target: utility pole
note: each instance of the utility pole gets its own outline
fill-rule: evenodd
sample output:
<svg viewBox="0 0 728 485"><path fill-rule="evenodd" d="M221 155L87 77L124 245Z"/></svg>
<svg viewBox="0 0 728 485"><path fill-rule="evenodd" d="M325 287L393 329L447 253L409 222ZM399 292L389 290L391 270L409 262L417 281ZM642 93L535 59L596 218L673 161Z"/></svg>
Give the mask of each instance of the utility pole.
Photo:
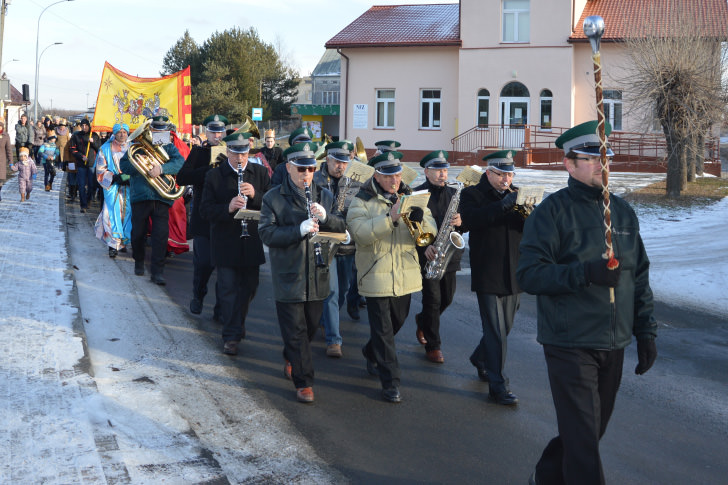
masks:
<svg viewBox="0 0 728 485"><path fill-rule="evenodd" d="M7 7L11 0L0 0L0 66L2 66L3 41L4 37L4 26L5 18Z"/></svg>

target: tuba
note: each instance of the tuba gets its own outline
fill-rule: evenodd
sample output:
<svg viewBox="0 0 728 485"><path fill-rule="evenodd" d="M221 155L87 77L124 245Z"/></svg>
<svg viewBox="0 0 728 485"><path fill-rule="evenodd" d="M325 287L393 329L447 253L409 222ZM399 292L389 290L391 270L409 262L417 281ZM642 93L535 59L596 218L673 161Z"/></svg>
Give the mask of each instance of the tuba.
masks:
<svg viewBox="0 0 728 485"><path fill-rule="evenodd" d="M153 167L157 165L161 166L169 160L169 156L162 146L154 145L152 139L150 125L152 120L147 120L134 131L129 138L130 145L128 151L128 157L131 163L135 168L146 180L155 191L163 198L169 200L174 200L180 197L184 191L184 187L177 187L176 180L173 175L165 174L152 178L147 174Z"/></svg>
<svg viewBox="0 0 728 485"><path fill-rule="evenodd" d="M250 116L245 115L243 124L233 133L250 133L256 140L261 138L259 130L257 126Z"/></svg>
<svg viewBox="0 0 728 485"><path fill-rule="evenodd" d="M368 162L368 158L362 141L360 137L357 137L355 141L355 155L358 160L366 165Z"/></svg>

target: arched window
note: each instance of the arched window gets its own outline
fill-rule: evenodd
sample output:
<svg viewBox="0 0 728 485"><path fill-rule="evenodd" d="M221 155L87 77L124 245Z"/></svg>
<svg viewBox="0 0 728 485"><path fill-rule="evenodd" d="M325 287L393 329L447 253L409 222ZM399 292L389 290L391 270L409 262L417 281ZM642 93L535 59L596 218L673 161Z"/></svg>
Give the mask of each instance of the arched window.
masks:
<svg viewBox="0 0 728 485"><path fill-rule="evenodd" d="M540 94L540 128L546 130L550 130L552 126L552 100L553 96L551 91L547 89L543 89Z"/></svg>
<svg viewBox="0 0 728 485"><path fill-rule="evenodd" d="M501 92L501 97L529 97L530 94L526 86L519 82L511 82L504 87Z"/></svg>
<svg viewBox="0 0 728 485"><path fill-rule="evenodd" d="M478 126L485 127L489 124L489 105L490 95L488 89L481 89L478 91L477 102L477 122Z"/></svg>

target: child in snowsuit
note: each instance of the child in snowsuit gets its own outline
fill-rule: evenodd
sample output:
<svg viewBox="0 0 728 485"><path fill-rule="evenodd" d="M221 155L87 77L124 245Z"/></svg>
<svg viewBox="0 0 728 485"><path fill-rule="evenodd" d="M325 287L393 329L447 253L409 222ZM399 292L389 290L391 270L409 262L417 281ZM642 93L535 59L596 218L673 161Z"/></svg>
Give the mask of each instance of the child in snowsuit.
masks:
<svg viewBox="0 0 728 485"><path fill-rule="evenodd" d="M11 165L11 170L18 172L18 184L21 197L21 202L27 201L32 190L32 179L35 179L37 172L36 164L29 158L29 149L26 147L20 147L18 155L20 160L16 163Z"/></svg>

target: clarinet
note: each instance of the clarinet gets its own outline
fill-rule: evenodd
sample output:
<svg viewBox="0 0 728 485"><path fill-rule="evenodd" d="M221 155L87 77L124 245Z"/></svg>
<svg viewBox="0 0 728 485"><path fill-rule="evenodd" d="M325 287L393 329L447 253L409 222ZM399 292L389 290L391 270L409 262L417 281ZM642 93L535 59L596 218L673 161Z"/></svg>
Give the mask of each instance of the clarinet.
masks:
<svg viewBox="0 0 728 485"><path fill-rule="evenodd" d="M241 163L239 163L237 168L238 182L238 188L239 190L238 195L244 199L244 204L242 209L245 209L247 205L247 197L242 192L241 187L244 182L244 172ZM241 233L240 237L245 238L250 237L247 226L247 221L244 217L241 221Z"/></svg>
<svg viewBox="0 0 728 485"><path fill-rule="evenodd" d="M313 219L317 224L318 219L312 211L312 203L313 205L312 196L310 185L304 181L304 188L307 205L307 210L308 218ZM326 265L323 258L321 250L321 245L318 241L314 243L315 263L316 267L325 267ZM311 234L315 235L316 233Z"/></svg>

